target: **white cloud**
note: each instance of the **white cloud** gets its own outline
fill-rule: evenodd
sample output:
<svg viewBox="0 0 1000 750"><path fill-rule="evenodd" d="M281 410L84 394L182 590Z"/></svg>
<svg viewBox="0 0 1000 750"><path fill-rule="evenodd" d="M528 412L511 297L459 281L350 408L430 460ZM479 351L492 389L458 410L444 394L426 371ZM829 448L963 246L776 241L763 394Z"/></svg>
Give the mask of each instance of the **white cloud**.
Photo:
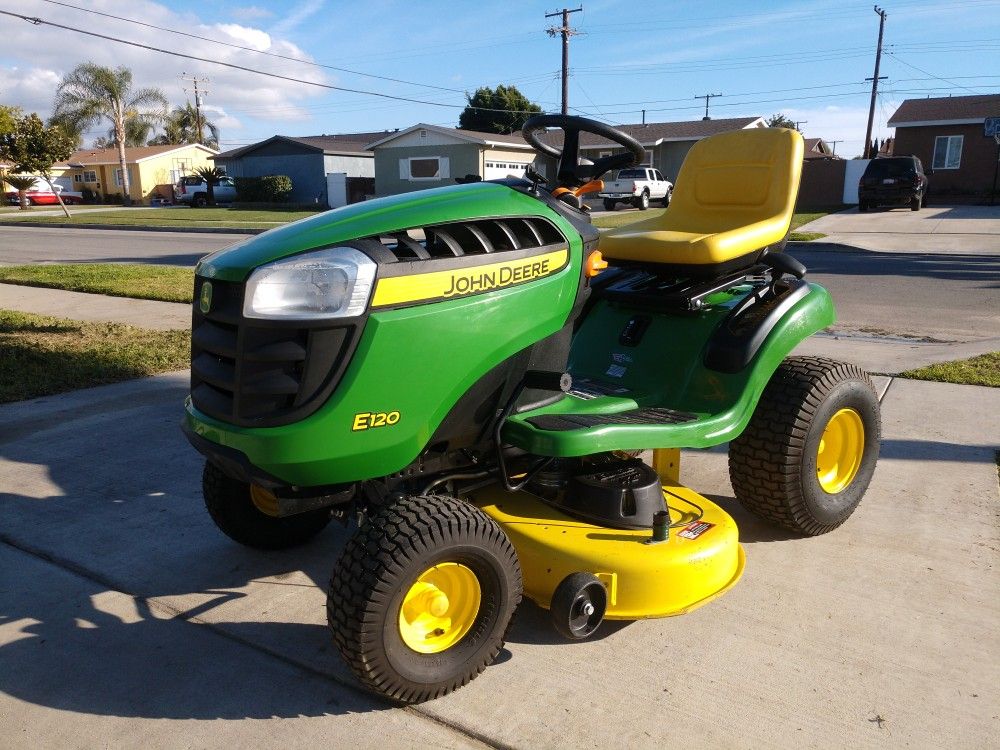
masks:
<svg viewBox="0 0 1000 750"><path fill-rule="evenodd" d="M324 6L324 0L303 0L305 1L290 9L272 29L275 34L284 34L294 29L307 19L319 11Z"/></svg>
<svg viewBox="0 0 1000 750"><path fill-rule="evenodd" d="M11 67L0 68L0 101L37 112L44 117L51 115L55 89L62 77L78 64L90 61L106 66L126 66L132 71L134 86L161 88L173 106L191 99L191 84L181 81L181 74L207 79L205 105L217 114L223 132L246 125L246 119L254 120L260 130L280 132L285 123L309 119L309 110L302 107L327 94L324 88L270 78L236 69L116 43L95 40L71 31L13 21L4 23L2 56ZM247 51L67 9L54 13L52 7L37 0L23 0L18 10L24 14L190 56L263 70L274 70L284 76L322 83L332 82L322 69L288 60L275 60ZM312 59L294 44L275 33L241 24L204 25L198 17L150 0L106 0L100 4L101 11L192 34L292 57Z"/></svg>
<svg viewBox="0 0 1000 750"><path fill-rule="evenodd" d="M270 35L268 33L258 29L243 26L236 24L218 24L214 27L221 31L226 35L248 47L262 51L266 51L270 49L272 43Z"/></svg>

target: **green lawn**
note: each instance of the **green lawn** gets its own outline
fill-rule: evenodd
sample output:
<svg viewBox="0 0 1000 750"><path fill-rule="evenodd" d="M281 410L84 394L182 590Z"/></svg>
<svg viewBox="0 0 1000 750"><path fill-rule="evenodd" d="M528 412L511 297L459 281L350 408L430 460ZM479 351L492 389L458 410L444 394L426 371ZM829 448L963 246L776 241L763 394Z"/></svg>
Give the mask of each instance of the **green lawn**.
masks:
<svg viewBox="0 0 1000 750"><path fill-rule="evenodd" d="M666 209L662 208L648 210L644 212L624 210L598 216L593 219L594 225L601 228L617 227L637 221L657 217L663 214ZM794 231L798 227L822 217L832 211L815 211L794 214L791 222L789 239L795 241L810 241L824 237L824 234L812 232L799 233Z"/></svg>
<svg viewBox="0 0 1000 750"><path fill-rule="evenodd" d="M191 303L193 291L193 270L184 267L144 264L96 264L69 264L0 266L0 282L68 290L73 291L174 302Z"/></svg>
<svg viewBox="0 0 1000 750"><path fill-rule="evenodd" d="M189 358L189 334L185 331L152 331L121 324L85 322L0 310L0 403L12 402L76 389L122 381L187 367Z"/></svg>
<svg viewBox="0 0 1000 750"><path fill-rule="evenodd" d="M185 208L138 208L75 214L69 219L61 215L40 216L31 211L16 213L7 212L0 214L0 222L28 221L46 223L93 225L176 227L180 228L195 227L246 229L267 229L314 215L318 211L288 210L271 210L228 208L217 207L197 209Z"/></svg>
<svg viewBox="0 0 1000 750"><path fill-rule="evenodd" d="M1000 352L993 352L962 360L937 364L900 373L898 377L913 379L961 384L979 385L994 387L1000 387Z"/></svg>

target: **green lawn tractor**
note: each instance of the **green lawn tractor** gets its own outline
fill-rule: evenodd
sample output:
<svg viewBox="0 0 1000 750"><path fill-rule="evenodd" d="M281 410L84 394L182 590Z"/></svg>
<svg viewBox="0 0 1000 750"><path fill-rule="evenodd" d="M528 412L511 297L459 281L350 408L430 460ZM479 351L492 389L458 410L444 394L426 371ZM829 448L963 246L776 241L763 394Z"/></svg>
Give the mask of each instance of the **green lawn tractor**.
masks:
<svg viewBox="0 0 1000 750"><path fill-rule="evenodd" d="M555 629L570 639L587 638L605 620L634 620L680 614L706 603L737 583L745 564L736 525L722 508L679 483L679 449L729 444L729 466L735 498L756 515L804 535L824 534L842 524L858 505L872 477L879 448L879 404L869 376L855 366L821 358L789 356L799 342L835 321L831 299L783 249L798 189L804 147L798 132L781 129L741 130L702 139L689 151L665 214L601 233L592 224L581 197L600 188L603 173L642 162L643 146L620 131L584 118L543 114L526 122L523 135L542 156L556 160L552 181L529 169L524 178L475 181L355 204L276 229L204 258L196 268L191 387L183 429L204 457L203 498L216 525L233 540L259 549L288 548L314 537L334 518L358 524L333 571L326 607L333 638L353 672L368 688L404 704L436 698L468 683L496 659L522 595L550 611ZM592 162L579 158L582 132L614 141L622 150Z"/></svg>

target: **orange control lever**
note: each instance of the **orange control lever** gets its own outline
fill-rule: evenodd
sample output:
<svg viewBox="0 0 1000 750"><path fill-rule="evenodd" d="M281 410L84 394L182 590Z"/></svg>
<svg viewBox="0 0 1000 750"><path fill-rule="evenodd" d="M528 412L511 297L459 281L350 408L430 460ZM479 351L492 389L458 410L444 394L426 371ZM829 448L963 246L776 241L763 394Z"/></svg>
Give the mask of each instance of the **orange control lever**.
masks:
<svg viewBox="0 0 1000 750"><path fill-rule="evenodd" d="M603 180L593 180L579 187L572 191L575 196L582 196L586 194L603 191L604 187L604 183Z"/></svg>

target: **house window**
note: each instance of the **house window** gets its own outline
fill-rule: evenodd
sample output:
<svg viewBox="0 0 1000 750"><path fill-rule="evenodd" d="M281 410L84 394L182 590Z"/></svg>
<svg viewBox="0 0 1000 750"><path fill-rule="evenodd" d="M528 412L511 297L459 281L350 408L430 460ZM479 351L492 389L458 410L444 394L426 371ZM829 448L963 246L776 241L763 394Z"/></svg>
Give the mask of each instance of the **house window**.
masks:
<svg viewBox="0 0 1000 750"><path fill-rule="evenodd" d="M400 159L400 179L415 181L443 180L449 178L449 157L430 156L428 157L412 157Z"/></svg>
<svg viewBox="0 0 1000 750"><path fill-rule="evenodd" d="M83 181L86 183L97 183L97 176L96 171L83 171Z"/></svg>
<svg viewBox="0 0 1000 750"><path fill-rule="evenodd" d="M644 150L645 158L641 165L642 166L646 166L653 167L653 152L650 150Z"/></svg>
<svg viewBox="0 0 1000 750"><path fill-rule="evenodd" d="M81 174L74 174L73 177L73 182L75 183L79 183L83 181L83 175Z"/></svg>
<svg viewBox="0 0 1000 750"><path fill-rule="evenodd" d="M952 136L940 136L936 137L933 159L933 169L937 170L944 169L959 169L961 161L961 154L964 136L960 135Z"/></svg>

